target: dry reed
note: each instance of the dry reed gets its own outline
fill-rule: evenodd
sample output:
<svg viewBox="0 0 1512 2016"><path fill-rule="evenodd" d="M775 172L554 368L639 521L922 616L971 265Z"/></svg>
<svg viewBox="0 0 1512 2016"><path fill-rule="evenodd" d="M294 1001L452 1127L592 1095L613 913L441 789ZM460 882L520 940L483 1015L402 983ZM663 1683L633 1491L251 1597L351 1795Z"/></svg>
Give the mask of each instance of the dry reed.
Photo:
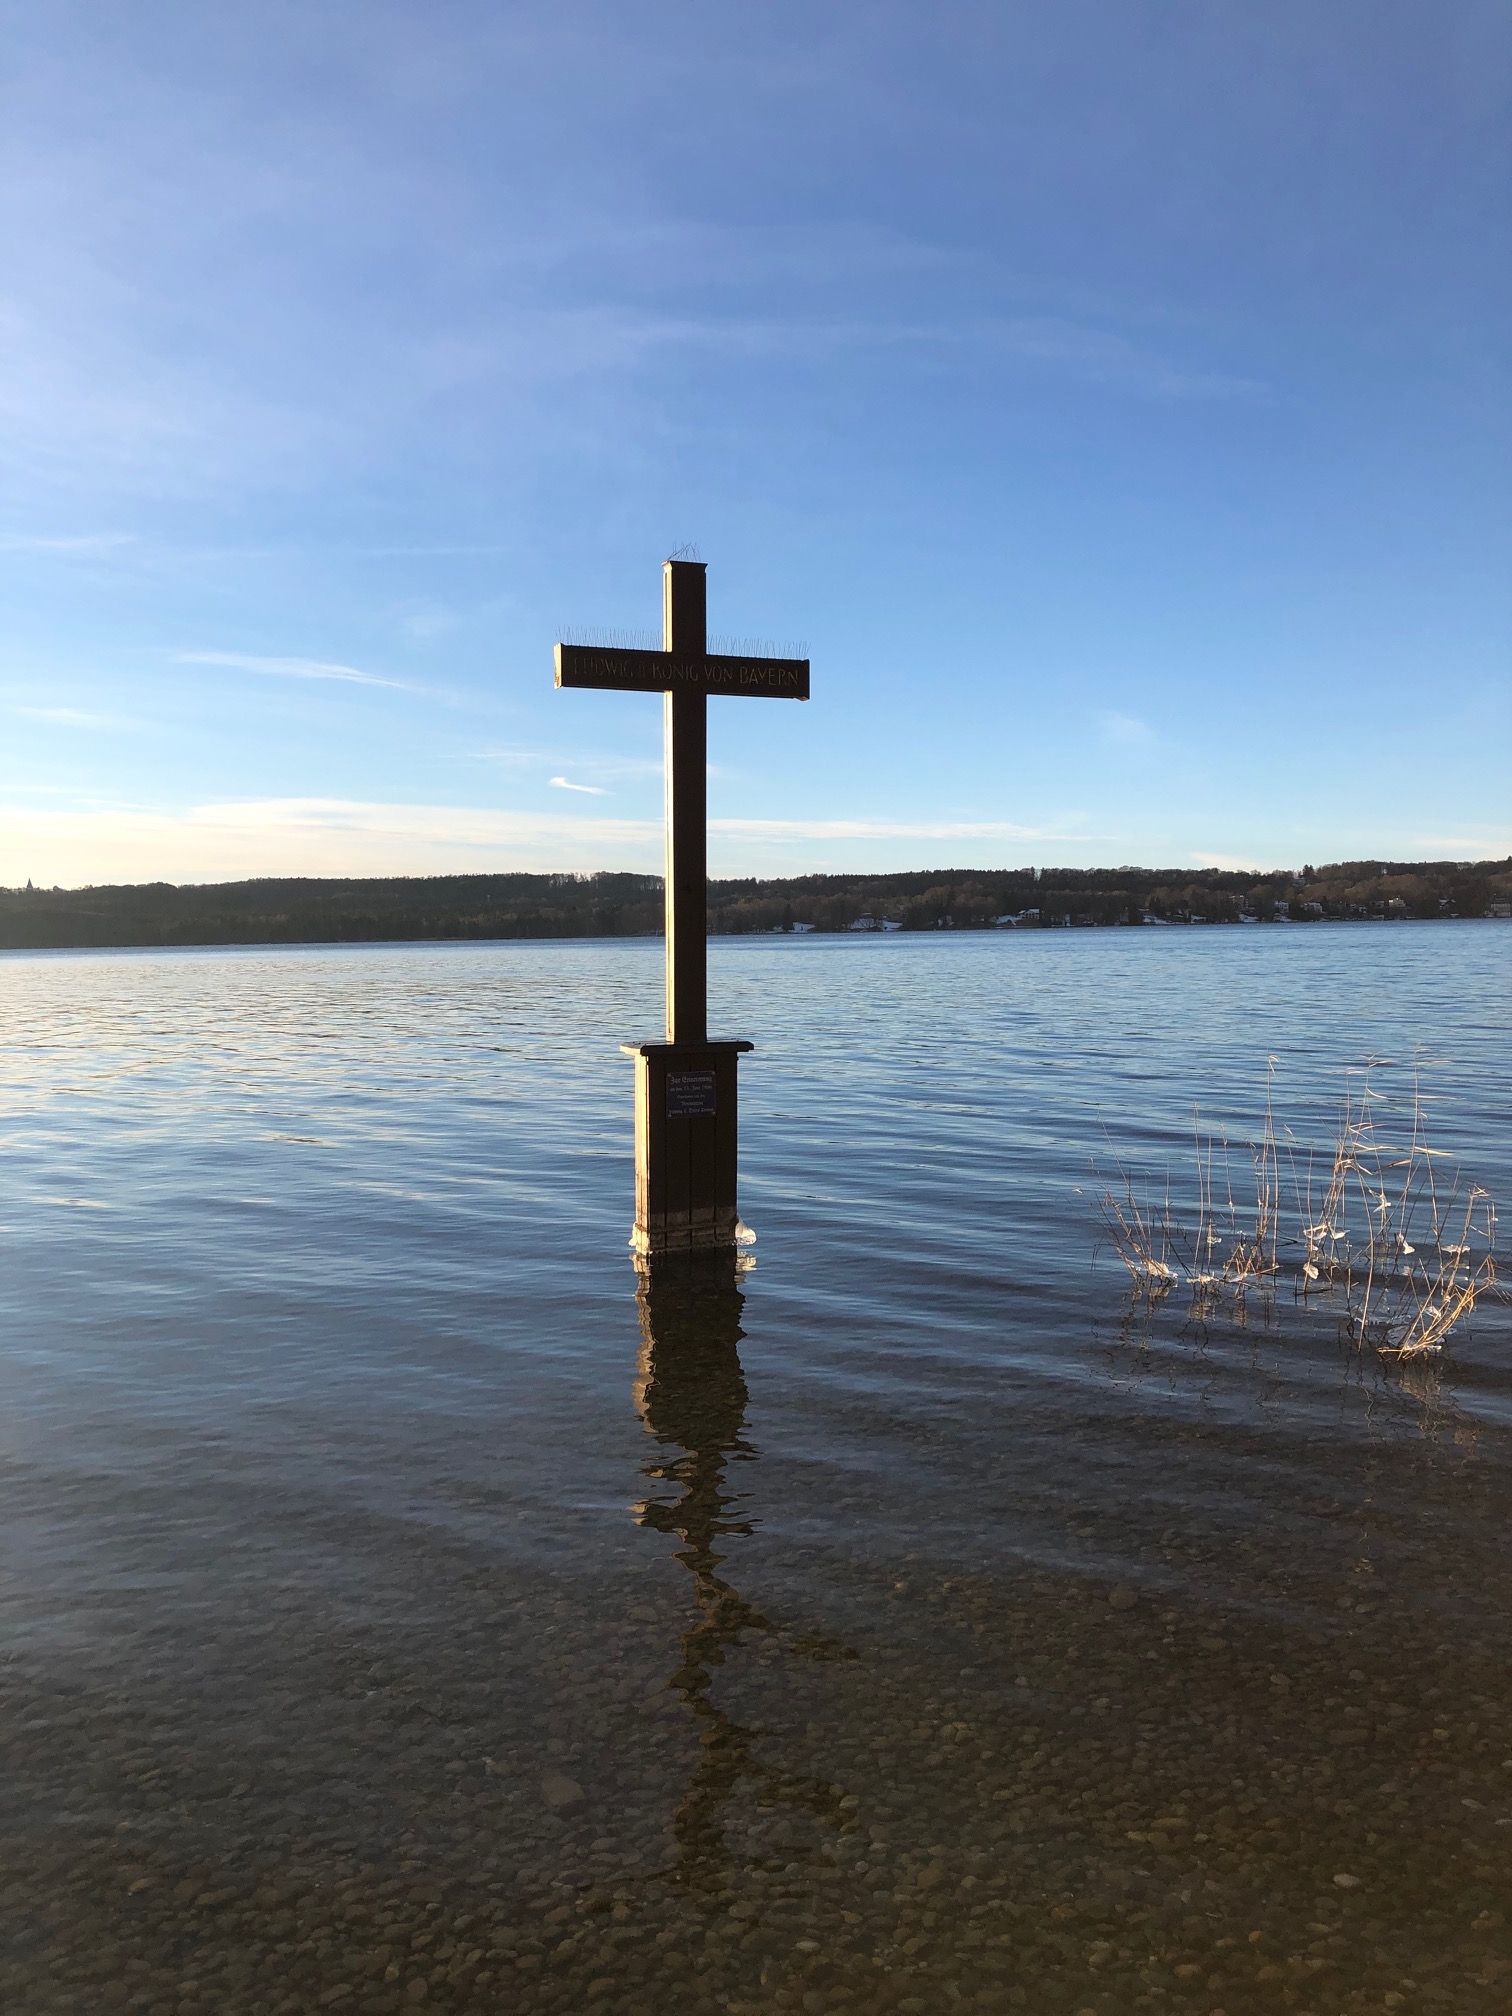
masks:
<svg viewBox="0 0 1512 2016"><path fill-rule="evenodd" d="M1427 1138L1426 1097L1414 1072L1408 1124L1396 1140L1384 1130L1390 1102L1376 1081L1389 1067L1377 1059L1349 1076L1332 1151L1306 1150L1287 1129L1278 1137L1273 1112L1273 1064L1268 1068L1264 1129L1242 1152L1250 1171L1244 1204L1236 1200L1233 1167L1236 1151L1225 1137L1194 1131L1195 1179L1182 1209L1173 1202L1169 1180L1159 1195L1119 1165L1117 1183L1102 1192L1102 1215L1109 1238L1139 1294L1155 1300L1182 1290L1194 1315L1214 1315L1226 1304L1241 1311L1252 1293L1270 1301L1284 1284L1300 1299L1320 1298L1335 1311L1351 1344L1402 1360L1438 1352L1497 1283L1494 1203L1484 1188L1465 1182Z"/></svg>

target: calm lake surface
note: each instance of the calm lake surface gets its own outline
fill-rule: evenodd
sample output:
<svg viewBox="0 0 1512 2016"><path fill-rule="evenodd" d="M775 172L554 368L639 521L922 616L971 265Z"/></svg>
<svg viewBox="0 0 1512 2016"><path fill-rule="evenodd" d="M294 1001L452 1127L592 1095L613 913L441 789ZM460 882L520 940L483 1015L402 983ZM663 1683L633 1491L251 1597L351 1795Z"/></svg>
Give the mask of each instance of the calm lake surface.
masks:
<svg viewBox="0 0 1512 2016"><path fill-rule="evenodd" d="M743 1261L639 1279L631 1263L631 1067L617 1043L660 1033L659 941L0 956L0 1491L5 1517L0 2005L7 2010L688 2012L747 2011L1505 2011L1512 2007L1512 1307L1484 1300L1442 1363L1407 1372L1347 1348L1325 1297L1192 1321L1180 1298L1141 1308L1100 1232L1098 1196L1118 1163L1190 1186L1194 1124L1243 1143L1260 1127L1271 1058L1277 1121L1328 1152L1346 1071L1378 1056L1386 1126L1399 1125L1419 1060L1435 1145L1504 1203L1512 1196L1512 927L1456 924L714 941L711 1030L758 1044L741 1068Z"/></svg>

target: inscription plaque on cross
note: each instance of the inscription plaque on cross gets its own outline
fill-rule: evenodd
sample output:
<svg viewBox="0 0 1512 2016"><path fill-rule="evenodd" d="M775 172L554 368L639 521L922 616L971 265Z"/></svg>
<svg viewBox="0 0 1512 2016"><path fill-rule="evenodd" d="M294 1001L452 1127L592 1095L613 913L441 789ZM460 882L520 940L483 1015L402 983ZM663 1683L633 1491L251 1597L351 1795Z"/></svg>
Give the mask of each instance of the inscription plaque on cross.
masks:
<svg viewBox="0 0 1512 2016"><path fill-rule="evenodd" d="M744 1040L709 1041L707 1025L707 696L808 699L809 661L708 652L705 564L671 558L663 567L663 647L661 651L560 644L554 648L557 687L663 693L665 806L666 1041L621 1045L636 1061L636 1251L645 1255L734 1245L736 1234L737 1103L736 1058L755 1046Z"/></svg>

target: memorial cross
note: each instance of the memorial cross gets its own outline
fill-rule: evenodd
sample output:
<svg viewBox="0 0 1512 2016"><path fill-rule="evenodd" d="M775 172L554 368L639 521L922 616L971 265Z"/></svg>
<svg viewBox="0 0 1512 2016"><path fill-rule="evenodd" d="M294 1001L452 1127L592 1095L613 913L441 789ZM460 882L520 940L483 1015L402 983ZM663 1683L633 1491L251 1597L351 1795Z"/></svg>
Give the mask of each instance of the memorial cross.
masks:
<svg viewBox="0 0 1512 2016"><path fill-rule="evenodd" d="M656 651L558 643L554 650L557 687L663 693L665 813L666 1041L622 1046L637 1057L637 1251L646 1254L733 1244L735 1238L736 1111L735 1057L753 1047L748 1041L709 1043L707 1025L707 696L809 698L808 660L712 653L707 650L706 567L697 561L669 559L663 567L663 649Z"/></svg>

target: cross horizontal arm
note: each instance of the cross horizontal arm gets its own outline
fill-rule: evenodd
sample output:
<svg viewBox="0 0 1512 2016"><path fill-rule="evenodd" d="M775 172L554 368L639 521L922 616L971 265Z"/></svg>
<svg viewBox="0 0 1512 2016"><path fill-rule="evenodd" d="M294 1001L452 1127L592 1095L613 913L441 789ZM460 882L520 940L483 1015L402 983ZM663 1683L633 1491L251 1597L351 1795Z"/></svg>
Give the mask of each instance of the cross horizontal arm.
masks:
<svg viewBox="0 0 1512 2016"><path fill-rule="evenodd" d="M608 649L560 644L555 647L556 687L632 691L682 691L729 696L768 697L808 700L810 661L711 654L697 655L665 651Z"/></svg>

